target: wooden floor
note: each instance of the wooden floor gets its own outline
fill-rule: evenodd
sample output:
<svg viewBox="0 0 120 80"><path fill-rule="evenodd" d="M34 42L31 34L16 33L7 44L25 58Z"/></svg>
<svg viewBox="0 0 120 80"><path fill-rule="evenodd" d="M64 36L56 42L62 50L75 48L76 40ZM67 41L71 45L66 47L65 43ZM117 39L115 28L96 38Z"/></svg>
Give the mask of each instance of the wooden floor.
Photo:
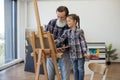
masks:
<svg viewBox="0 0 120 80"><path fill-rule="evenodd" d="M16 65L1 71L0 72L0 80L34 80L34 73L26 72L24 70L24 63L20 63ZM120 80L120 63L113 63L109 66L108 67L109 70L108 71L107 80ZM91 75L85 75L85 80L89 80L90 76ZM45 80L43 75L42 75L40 80ZM71 72L71 77L70 75L71 80L73 80L73 75ZM97 76L96 80L99 80Z"/></svg>

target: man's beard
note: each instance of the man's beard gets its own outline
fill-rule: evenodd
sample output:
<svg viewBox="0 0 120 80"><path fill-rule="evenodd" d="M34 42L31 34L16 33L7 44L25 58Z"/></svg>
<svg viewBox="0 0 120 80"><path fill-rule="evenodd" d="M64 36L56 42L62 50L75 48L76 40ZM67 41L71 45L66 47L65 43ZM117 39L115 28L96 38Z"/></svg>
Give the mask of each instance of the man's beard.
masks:
<svg viewBox="0 0 120 80"><path fill-rule="evenodd" d="M58 20L57 19L56 24L58 27L64 27L66 25L66 21L62 21L62 22Z"/></svg>

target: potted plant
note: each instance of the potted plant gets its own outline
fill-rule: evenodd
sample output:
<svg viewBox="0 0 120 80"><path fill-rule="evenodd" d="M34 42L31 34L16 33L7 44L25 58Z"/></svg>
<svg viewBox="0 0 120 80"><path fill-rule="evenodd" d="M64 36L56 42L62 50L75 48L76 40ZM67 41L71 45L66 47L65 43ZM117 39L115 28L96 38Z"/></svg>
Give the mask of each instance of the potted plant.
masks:
<svg viewBox="0 0 120 80"><path fill-rule="evenodd" d="M115 52L118 50L114 48L113 50L112 44L109 44L109 45L105 47L106 57L106 64L109 65L111 64L111 60L115 60L119 58L118 57L117 55L119 55Z"/></svg>

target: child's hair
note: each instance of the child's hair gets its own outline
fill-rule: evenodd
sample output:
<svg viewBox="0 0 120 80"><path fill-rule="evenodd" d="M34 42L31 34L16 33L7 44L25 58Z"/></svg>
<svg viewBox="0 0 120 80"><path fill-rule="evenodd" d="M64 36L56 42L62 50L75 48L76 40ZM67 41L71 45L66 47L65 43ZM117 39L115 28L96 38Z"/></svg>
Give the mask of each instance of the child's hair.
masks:
<svg viewBox="0 0 120 80"><path fill-rule="evenodd" d="M77 28L80 28L80 19L78 15L74 14L70 14L66 17L72 18L70 19L76 20Z"/></svg>

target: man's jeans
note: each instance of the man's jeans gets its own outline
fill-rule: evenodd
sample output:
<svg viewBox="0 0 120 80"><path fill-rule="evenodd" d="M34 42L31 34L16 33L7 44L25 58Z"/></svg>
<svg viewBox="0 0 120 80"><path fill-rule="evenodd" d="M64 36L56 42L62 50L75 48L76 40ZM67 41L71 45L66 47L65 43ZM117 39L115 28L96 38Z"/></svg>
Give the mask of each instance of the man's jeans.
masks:
<svg viewBox="0 0 120 80"><path fill-rule="evenodd" d="M73 68L74 76L74 80L84 80L84 64L85 60L84 59L80 59L74 60L76 59L71 59Z"/></svg>
<svg viewBox="0 0 120 80"><path fill-rule="evenodd" d="M70 59L69 54L64 53L62 57L63 58L58 59L58 67L60 71L61 77L62 80L70 80L70 67L71 69L70 64ZM47 61L47 68L49 80L55 80L55 71L52 59L50 58L48 58Z"/></svg>

